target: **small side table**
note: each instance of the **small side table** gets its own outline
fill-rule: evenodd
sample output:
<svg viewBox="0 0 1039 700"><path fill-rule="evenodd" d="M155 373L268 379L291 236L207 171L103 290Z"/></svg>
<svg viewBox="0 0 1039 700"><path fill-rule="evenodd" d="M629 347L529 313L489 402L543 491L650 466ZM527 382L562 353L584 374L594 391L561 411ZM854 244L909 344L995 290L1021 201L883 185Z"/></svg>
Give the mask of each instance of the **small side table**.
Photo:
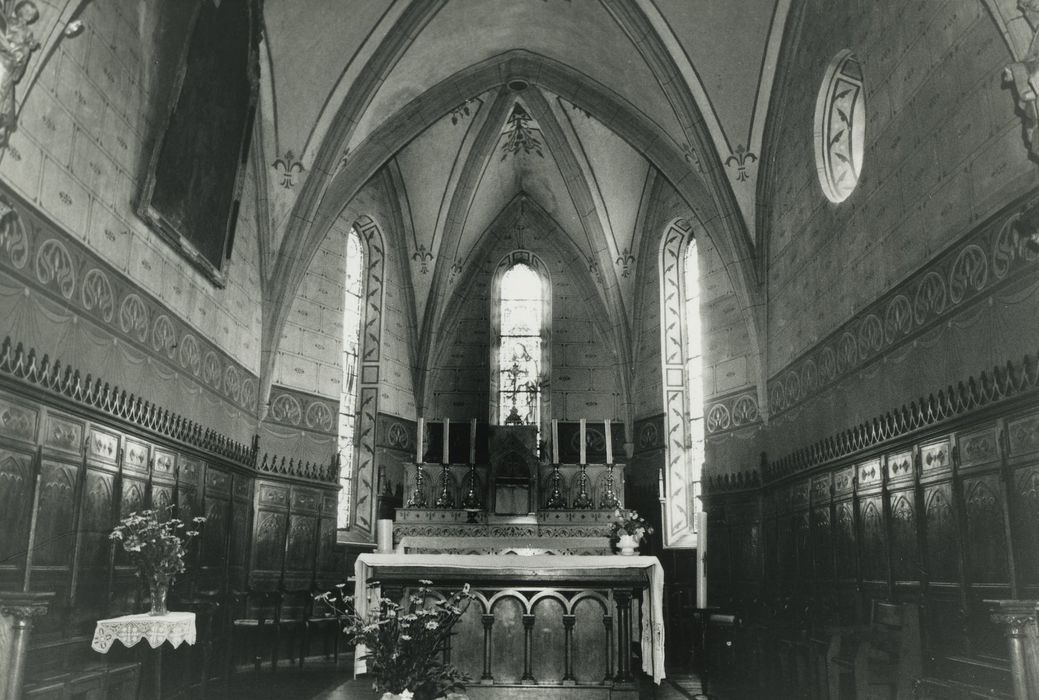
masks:
<svg viewBox="0 0 1039 700"><path fill-rule="evenodd" d="M175 649L184 643L191 645L196 644L196 633L195 612L170 612L165 615L135 614L97 621L94 636L90 646L97 652L107 653L116 641L120 641L127 647L131 647L145 639L152 649L158 649L155 659L152 697L158 700L162 694L161 682L162 678L162 645L168 641Z"/></svg>

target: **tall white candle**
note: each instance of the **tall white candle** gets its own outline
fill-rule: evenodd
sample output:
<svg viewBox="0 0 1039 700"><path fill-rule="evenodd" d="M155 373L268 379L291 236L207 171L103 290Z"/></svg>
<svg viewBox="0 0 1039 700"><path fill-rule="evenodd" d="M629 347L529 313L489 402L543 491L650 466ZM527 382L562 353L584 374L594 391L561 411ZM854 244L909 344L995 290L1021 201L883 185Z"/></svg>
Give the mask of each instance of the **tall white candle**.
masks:
<svg viewBox="0 0 1039 700"><path fill-rule="evenodd" d="M698 545L696 575L697 575L697 586L696 590L697 602L697 608L703 609L707 607L707 587L706 566L707 544L707 512L701 512L696 515L698 530Z"/></svg>
<svg viewBox="0 0 1039 700"><path fill-rule="evenodd" d="M580 464L586 464L586 419L580 418L580 425L579 436L580 444Z"/></svg>
<svg viewBox="0 0 1039 700"><path fill-rule="evenodd" d="M559 447L558 424L558 419L552 419L552 438L553 460L553 464L559 464Z"/></svg>
<svg viewBox="0 0 1039 700"><path fill-rule="evenodd" d="M606 464L613 464L612 436L611 431L611 419L605 419L604 429L606 448Z"/></svg>
<svg viewBox="0 0 1039 700"><path fill-rule="evenodd" d="M422 463L424 454L424 418L419 416L417 427L417 440L416 459L416 463Z"/></svg>
<svg viewBox="0 0 1039 700"><path fill-rule="evenodd" d="M442 463L445 464L450 464L449 447L450 419L445 417L443 425L443 440Z"/></svg>
<svg viewBox="0 0 1039 700"><path fill-rule="evenodd" d="M469 464L475 464L476 460L476 439L477 419L473 418L471 421L470 438L470 443Z"/></svg>
<svg viewBox="0 0 1039 700"><path fill-rule="evenodd" d="M393 538L392 534L393 528L393 519L379 519L377 522L377 551L380 553L392 553L393 549Z"/></svg>

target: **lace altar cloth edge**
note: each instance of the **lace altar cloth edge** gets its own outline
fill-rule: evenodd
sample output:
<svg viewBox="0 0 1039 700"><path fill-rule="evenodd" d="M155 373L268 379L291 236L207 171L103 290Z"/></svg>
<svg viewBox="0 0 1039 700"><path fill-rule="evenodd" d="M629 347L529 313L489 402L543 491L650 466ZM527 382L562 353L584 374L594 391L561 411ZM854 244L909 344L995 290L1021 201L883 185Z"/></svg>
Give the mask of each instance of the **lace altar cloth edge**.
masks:
<svg viewBox="0 0 1039 700"><path fill-rule="evenodd" d="M91 645L92 649L101 653L107 653L116 641L120 641L128 648L145 639L154 650L167 641L175 648L184 643L191 645L196 644L196 635L195 612L170 612L165 615L155 616L148 614L129 615L97 621L94 635Z"/></svg>

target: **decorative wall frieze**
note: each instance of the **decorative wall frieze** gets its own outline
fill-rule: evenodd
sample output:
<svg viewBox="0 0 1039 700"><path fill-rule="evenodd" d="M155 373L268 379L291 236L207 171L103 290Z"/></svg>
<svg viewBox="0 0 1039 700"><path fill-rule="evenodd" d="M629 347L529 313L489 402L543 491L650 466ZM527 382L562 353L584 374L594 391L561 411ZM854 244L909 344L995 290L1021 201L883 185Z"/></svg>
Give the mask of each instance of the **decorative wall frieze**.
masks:
<svg viewBox="0 0 1039 700"><path fill-rule="evenodd" d="M78 316L91 321L120 339L136 347L224 399L254 415L257 407L258 378L179 318L176 313L146 292L80 243L5 192L0 192L0 269L31 289L48 296Z"/></svg>
<svg viewBox="0 0 1039 700"><path fill-rule="evenodd" d="M159 406L100 378L93 377L58 361L52 362L46 354L39 358L34 349L25 350L21 344L13 345L10 337L6 337L0 347L0 378L12 379L29 387L65 398L83 406L129 422L139 427L210 453L219 455L239 464L252 467L256 462L256 445L247 446L213 430Z"/></svg>
<svg viewBox="0 0 1039 700"><path fill-rule="evenodd" d="M759 409L756 388L737 392L727 396L712 400L707 406L705 412L705 422L707 435L715 435L736 430L761 423L761 414Z"/></svg>
<svg viewBox="0 0 1039 700"><path fill-rule="evenodd" d="M640 452L661 449L665 448L665 441L664 414L636 420L634 430L634 443L636 452Z"/></svg>
<svg viewBox="0 0 1039 700"><path fill-rule="evenodd" d="M758 470L753 470L712 476L707 476L706 480L707 484L706 492L709 494L738 491L758 488L762 485Z"/></svg>
<svg viewBox="0 0 1039 700"><path fill-rule="evenodd" d="M334 435L337 433L337 415L339 408L338 403L327 398L274 384L271 390L267 420L286 426Z"/></svg>
<svg viewBox="0 0 1039 700"><path fill-rule="evenodd" d="M1034 240L1035 227L1028 210L1019 208L1015 213L1002 216L976 230L862 311L817 346L804 354L768 381L769 412L773 417L794 407L851 374L940 325L949 323L954 316L1025 274L1034 274L1039 264L1039 246Z"/></svg>
<svg viewBox="0 0 1039 700"><path fill-rule="evenodd" d="M1037 392L1039 388L1039 350L1018 362L994 367L990 370L908 403L899 408L818 442L764 466L763 481L770 482L855 453L918 430L925 428L990 405ZM928 468L928 456L938 459L939 453L924 455L924 470ZM948 461L948 449L940 459Z"/></svg>

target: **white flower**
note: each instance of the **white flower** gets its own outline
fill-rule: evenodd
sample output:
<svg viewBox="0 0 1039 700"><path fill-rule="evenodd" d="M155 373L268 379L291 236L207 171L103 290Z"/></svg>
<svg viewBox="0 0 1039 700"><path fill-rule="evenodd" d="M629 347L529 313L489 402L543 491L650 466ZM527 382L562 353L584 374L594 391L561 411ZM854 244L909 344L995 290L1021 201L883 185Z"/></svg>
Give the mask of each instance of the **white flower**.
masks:
<svg viewBox="0 0 1039 700"><path fill-rule="evenodd" d="M421 585L422 584L427 586L432 585L433 582L431 580L421 579L418 581Z"/></svg>
<svg viewBox="0 0 1039 700"><path fill-rule="evenodd" d="M431 620L425 623L426 629L431 630L435 630L439 627L439 623L435 620Z"/></svg>

